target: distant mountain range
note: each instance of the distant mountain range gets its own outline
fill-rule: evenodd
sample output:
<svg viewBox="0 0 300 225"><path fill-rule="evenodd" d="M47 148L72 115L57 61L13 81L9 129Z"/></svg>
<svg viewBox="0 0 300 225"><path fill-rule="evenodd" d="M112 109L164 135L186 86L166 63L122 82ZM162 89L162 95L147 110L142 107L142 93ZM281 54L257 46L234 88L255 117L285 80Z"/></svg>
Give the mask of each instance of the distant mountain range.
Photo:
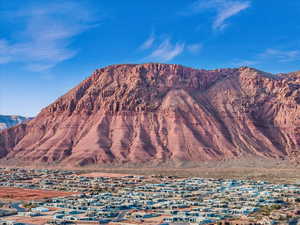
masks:
<svg viewBox="0 0 300 225"><path fill-rule="evenodd" d="M248 67L210 70L195 69L173 64L148 63L150 64L136 64L114 65L98 69L88 78L44 109L34 119L0 132L0 158L10 161L35 162L59 165L77 165L81 166L93 164L162 162L175 161L184 161L201 162L205 161L241 158L249 156L277 159L292 159L300 156L300 72L274 75Z"/></svg>
<svg viewBox="0 0 300 225"><path fill-rule="evenodd" d="M0 130L2 130L16 125L21 123L26 120L30 119L31 118L15 115L0 115Z"/></svg>

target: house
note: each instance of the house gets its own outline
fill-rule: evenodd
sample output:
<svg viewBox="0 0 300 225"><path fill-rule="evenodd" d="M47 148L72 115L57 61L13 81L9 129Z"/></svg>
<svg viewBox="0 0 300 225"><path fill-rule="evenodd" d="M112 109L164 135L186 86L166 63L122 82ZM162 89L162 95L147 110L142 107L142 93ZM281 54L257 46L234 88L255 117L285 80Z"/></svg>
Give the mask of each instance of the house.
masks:
<svg viewBox="0 0 300 225"><path fill-rule="evenodd" d="M26 225L26 223L17 222L13 221L5 220L0 220L0 225Z"/></svg>
<svg viewBox="0 0 300 225"><path fill-rule="evenodd" d="M37 208L32 208L31 211L36 212L49 212L49 209L44 207L35 207Z"/></svg>

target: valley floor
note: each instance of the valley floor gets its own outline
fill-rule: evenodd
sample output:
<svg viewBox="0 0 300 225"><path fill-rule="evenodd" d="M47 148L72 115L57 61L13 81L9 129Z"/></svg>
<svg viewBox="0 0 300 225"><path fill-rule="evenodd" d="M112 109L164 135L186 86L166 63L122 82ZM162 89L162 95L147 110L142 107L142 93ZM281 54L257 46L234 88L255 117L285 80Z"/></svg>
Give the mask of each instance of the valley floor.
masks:
<svg viewBox="0 0 300 225"><path fill-rule="evenodd" d="M23 164L16 162L6 162L0 161L0 167L39 168L43 168L65 170L69 169L75 171L79 174L85 174L91 177L107 176L110 177L119 177L123 175L155 175L185 177L195 177L223 179L236 179L259 180L268 181L274 183L283 183L300 184L300 164L294 161L284 160L279 160L260 158L245 158L240 159L217 161L211 161L198 163L186 162L178 162L156 163L151 162L147 163L125 164L114 164L96 165L81 167L76 167L65 165L33 165Z"/></svg>

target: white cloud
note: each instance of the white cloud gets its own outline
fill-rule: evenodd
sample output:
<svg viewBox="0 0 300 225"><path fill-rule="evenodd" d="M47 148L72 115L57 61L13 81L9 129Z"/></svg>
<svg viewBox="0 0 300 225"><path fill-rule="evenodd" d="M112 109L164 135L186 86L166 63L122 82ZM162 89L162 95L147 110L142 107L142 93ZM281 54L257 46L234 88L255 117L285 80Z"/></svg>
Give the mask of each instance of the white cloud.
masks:
<svg viewBox="0 0 300 225"><path fill-rule="evenodd" d="M154 34L151 34L148 38L140 47L141 50L145 50L151 48L155 40L155 38Z"/></svg>
<svg viewBox="0 0 300 225"><path fill-rule="evenodd" d="M227 25L226 21L231 17L250 7L250 1L228 0L209 0L205 1L203 0L199 0L195 2L194 2L190 8L189 13L192 14L199 13L205 10L213 10L216 12L216 16L213 23L212 27L216 30L220 30L224 29Z"/></svg>
<svg viewBox="0 0 300 225"><path fill-rule="evenodd" d="M281 63L292 62L298 60L300 60L300 51L296 50L280 50L272 48L269 48L262 52L262 53L255 55L252 59L248 60L234 60L233 64L231 65L238 66L251 66L259 64L267 63L271 62L276 63Z"/></svg>
<svg viewBox="0 0 300 225"><path fill-rule="evenodd" d="M268 59L272 58L276 60L278 62L289 62L293 61L298 60L300 59L300 51L296 50L289 50L285 51L283 50L271 49L272 48L268 49L259 56L262 58L268 58Z"/></svg>
<svg viewBox="0 0 300 225"><path fill-rule="evenodd" d="M39 72L47 70L53 67L53 64L40 64L37 63L33 64L29 64L25 67L29 70L35 72Z"/></svg>
<svg viewBox="0 0 300 225"><path fill-rule="evenodd" d="M142 51L148 52L148 57L147 55L144 59L158 60L159 61L165 62L169 61L182 54L185 52L188 52L194 54L198 53L201 50L203 46L201 43L193 43L191 44L183 42L178 41L172 42L170 36L156 36L152 33L139 48L139 50L144 50Z"/></svg>
<svg viewBox="0 0 300 225"><path fill-rule="evenodd" d="M254 60L234 60L236 61L231 64L234 66L240 67L243 66L253 66L259 63L258 61Z"/></svg>
<svg viewBox="0 0 300 225"><path fill-rule="evenodd" d="M177 42L176 44L172 44L169 38L167 38L155 49L152 52L149 56L149 58L150 58L163 61L169 61L173 59L175 57L179 55L184 51L185 45L186 44Z"/></svg>
<svg viewBox="0 0 300 225"><path fill-rule="evenodd" d="M70 47L72 39L77 35L95 26L95 15L88 9L76 2L66 2L62 3L52 3L40 5L29 6L18 11L10 13L9 19L20 21L24 24L23 29L19 32L12 35L20 37L13 40L11 39L0 38L0 63L3 64L11 62L20 62L24 64L27 69L34 71L41 71L49 69L61 62L75 56L77 52Z"/></svg>
<svg viewBox="0 0 300 225"><path fill-rule="evenodd" d="M198 43L197 44L193 44L187 45L187 50L190 52L195 54L196 53L197 53L202 49L203 45Z"/></svg>

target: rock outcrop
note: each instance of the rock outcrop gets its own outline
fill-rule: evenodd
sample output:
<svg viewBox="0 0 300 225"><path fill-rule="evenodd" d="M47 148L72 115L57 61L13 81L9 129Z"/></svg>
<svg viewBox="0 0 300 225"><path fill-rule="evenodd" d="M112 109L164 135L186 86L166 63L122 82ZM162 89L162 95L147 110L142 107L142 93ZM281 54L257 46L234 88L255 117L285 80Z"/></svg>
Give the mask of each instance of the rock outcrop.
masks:
<svg viewBox="0 0 300 225"><path fill-rule="evenodd" d="M115 65L96 70L91 76L40 112L36 118L0 133L0 158L8 160L19 160L23 161L75 165L136 162L197 161L228 159L242 157L247 155L274 158L297 158L300 151L300 72L274 75L246 67L233 69L199 70L172 64L149 63L145 64Z"/></svg>

